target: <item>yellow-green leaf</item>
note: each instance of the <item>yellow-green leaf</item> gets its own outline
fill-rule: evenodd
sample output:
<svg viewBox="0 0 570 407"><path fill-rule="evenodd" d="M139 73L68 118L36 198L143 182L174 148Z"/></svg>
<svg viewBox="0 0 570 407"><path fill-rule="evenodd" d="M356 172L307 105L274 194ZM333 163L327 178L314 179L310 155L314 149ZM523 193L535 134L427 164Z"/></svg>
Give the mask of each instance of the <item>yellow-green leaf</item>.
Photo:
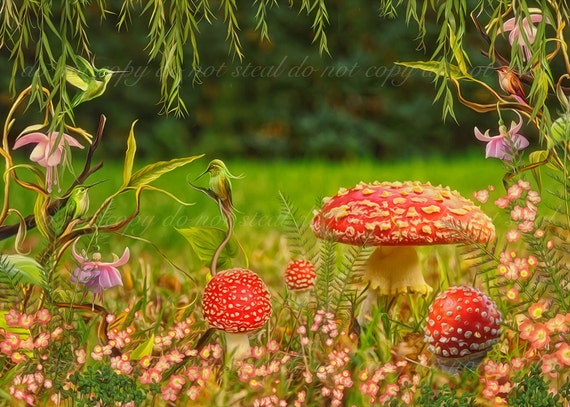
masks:
<svg viewBox="0 0 570 407"><path fill-rule="evenodd" d="M395 62L395 64L420 70L433 73L438 76L448 77L449 76L457 80L464 79L473 79L467 72L463 73L459 67L455 65L451 64L447 64L447 69L443 69L441 62L437 61L417 61L413 62Z"/></svg>
<svg viewBox="0 0 570 407"><path fill-rule="evenodd" d="M153 350L154 344L154 340L155 336L153 333L151 336L137 346L130 354L130 360L134 360L136 361L140 360L146 356L151 355Z"/></svg>
<svg viewBox="0 0 570 407"><path fill-rule="evenodd" d="M545 161L548 157L548 151L544 150L538 150L530 153L529 156L529 163L534 164L539 163ZM537 184L538 190L540 191L542 186L541 177L540 166L532 167L532 174Z"/></svg>
<svg viewBox="0 0 570 407"><path fill-rule="evenodd" d="M123 172L123 187L126 187L129 183L131 179L134 162L135 155L136 151L136 142L134 134L134 127L137 121L136 120L132 123L127 142L127 149L125 155L125 160Z"/></svg>
<svg viewBox="0 0 570 407"><path fill-rule="evenodd" d="M570 114L564 114L564 115L555 120L551 127L549 134L547 148L550 149L554 147L559 145L563 146L567 145L570 139Z"/></svg>
<svg viewBox="0 0 570 407"><path fill-rule="evenodd" d="M49 222L49 218L45 210L44 206L46 199L46 197L38 193L35 203L34 208L34 215L37 228L44 237L49 239L51 235L51 230Z"/></svg>
<svg viewBox="0 0 570 407"><path fill-rule="evenodd" d="M185 165L203 156L203 155L174 159L169 161L162 161L145 166L132 175L129 182L124 188L133 189L146 185L154 181L163 175L177 168Z"/></svg>
<svg viewBox="0 0 570 407"><path fill-rule="evenodd" d="M192 227L177 230L190 244L195 254L203 264L210 266L214 254L225 237L227 232L221 229L207 226L194 226ZM222 251L217 264L218 268L227 268L232 258L236 256L238 252L238 244L232 237Z"/></svg>
<svg viewBox="0 0 570 407"><path fill-rule="evenodd" d="M19 254L9 254L3 256L3 260L7 264L6 271L13 278L17 278L18 283L30 284L46 288L47 284L45 279L45 275L41 265L37 261L30 257Z"/></svg>

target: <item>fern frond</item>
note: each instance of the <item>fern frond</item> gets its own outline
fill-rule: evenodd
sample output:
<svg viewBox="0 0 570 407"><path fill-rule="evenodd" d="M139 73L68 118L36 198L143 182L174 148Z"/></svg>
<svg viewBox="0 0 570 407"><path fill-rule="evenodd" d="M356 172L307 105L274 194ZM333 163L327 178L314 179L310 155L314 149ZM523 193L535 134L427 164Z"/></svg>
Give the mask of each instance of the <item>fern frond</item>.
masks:
<svg viewBox="0 0 570 407"><path fill-rule="evenodd" d="M21 284L23 277L20 273L15 272L13 264L8 261L7 257L2 255L0 258L0 296L5 304L14 304L18 303L22 300L20 284Z"/></svg>
<svg viewBox="0 0 570 407"><path fill-rule="evenodd" d="M284 219L285 233L292 253L300 258L304 258L310 261L314 264L317 259L316 242L316 238L312 232L310 225L306 218L300 215L298 210L294 205L283 193L279 192L279 198L281 202L281 215Z"/></svg>
<svg viewBox="0 0 570 407"><path fill-rule="evenodd" d="M318 260L316 266L316 278L315 289L317 308L318 309L330 310L330 304L334 301L332 300L333 290L330 288L335 277L337 256L337 245L335 242L328 240L324 240L321 246Z"/></svg>

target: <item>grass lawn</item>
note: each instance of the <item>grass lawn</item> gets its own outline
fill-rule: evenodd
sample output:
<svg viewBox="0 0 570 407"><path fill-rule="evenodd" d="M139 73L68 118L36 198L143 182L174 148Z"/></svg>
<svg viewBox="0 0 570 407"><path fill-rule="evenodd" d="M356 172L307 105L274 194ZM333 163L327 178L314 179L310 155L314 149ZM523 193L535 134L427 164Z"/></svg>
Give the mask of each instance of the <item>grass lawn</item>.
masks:
<svg viewBox="0 0 570 407"><path fill-rule="evenodd" d="M493 185L500 187L504 172L498 160L486 160L480 155L468 155L444 160L440 158L418 159L397 162L365 161L334 162L314 161L225 161L233 175L243 174L244 178L233 181L233 193L234 203L238 211L235 231L237 236L244 236L259 232L282 229L280 192L289 199L302 214L310 216L323 197L334 195L340 187L350 187L361 181L378 181L416 180L449 186L470 199L474 191ZM177 246L180 240L172 228L182 228L194 225L224 226L218 209L212 202L200 193L188 187L186 179L192 181L206 168L210 158L205 157L162 178L155 184L172 192L181 199L194 205L184 206L150 190L143 198L142 214L131 227L132 232L144 231L145 236L159 245L165 244ZM104 195L119 186L120 181L115 174L121 174L120 163L106 164L97 179L108 179L109 181L97 186L92 195L93 205L97 205L97 190ZM128 199L117 202L116 211L123 212L129 208ZM203 187L207 187L208 175L194 182ZM491 203L488 210L494 210Z"/></svg>

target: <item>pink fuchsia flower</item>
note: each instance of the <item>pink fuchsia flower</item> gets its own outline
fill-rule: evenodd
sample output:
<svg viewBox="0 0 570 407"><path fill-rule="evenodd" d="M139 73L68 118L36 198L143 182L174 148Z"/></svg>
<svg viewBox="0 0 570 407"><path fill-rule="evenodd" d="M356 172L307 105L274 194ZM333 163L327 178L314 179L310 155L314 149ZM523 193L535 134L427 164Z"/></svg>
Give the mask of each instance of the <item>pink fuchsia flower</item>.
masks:
<svg viewBox="0 0 570 407"><path fill-rule="evenodd" d="M71 279L73 283L84 284L87 289L96 295L101 295L104 290L118 285L122 286L122 279L119 270L116 268L123 265L128 262L130 254L127 247L120 259L114 254L115 258L113 262L101 262L101 255L98 253L93 254L91 262L85 255L79 255L76 251L74 242L72 249L73 256L81 265L74 270Z"/></svg>
<svg viewBox="0 0 570 407"><path fill-rule="evenodd" d="M28 144L36 144L30 156L30 160L37 163L46 169L46 184L48 192L52 192L52 185L59 185L58 166L67 159L67 147L75 147L83 149L83 146L74 138L66 133L52 132L46 134L38 132L34 132L22 136L17 139L14 145L14 150Z"/></svg>
<svg viewBox="0 0 570 407"><path fill-rule="evenodd" d="M534 24L542 21L544 17L540 14L534 13L521 18L522 17L514 17L507 20L503 23L502 27L498 29L497 34L506 32L510 32L508 40L511 45L519 47L523 53L526 61L532 60L532 51L530 47L534 42L536 37L537 29ZM549 23L548 18L545 23Z"/></svg>
<svg viewBox="0 0 570 407"><path fill-rule="evenodd" d="M513 121L511 123L510 129L507 130L506 126L500 123L499 130L499 134L495 136L489 136L489 129L483 134L476 126L474 130L475 137L479 140L487 143L486 150L486 158L491 157L509 161L513 159L514 153L525 148L529 145L529 141L523 136L518 133L523 123L522 118L518 112L516 112L519 118L518 124Z"/></svg>

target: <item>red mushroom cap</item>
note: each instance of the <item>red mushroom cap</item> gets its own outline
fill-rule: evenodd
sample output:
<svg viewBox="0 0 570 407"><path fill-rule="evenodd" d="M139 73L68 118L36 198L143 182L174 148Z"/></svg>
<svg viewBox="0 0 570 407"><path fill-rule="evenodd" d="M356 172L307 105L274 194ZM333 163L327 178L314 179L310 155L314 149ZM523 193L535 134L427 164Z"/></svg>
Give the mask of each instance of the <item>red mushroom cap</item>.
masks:
<svg viewBox="0 0 570 407"><path fill-rule="evenodd" d="M471 240L485 242L493 238L495 229L490 218L469 200L447 187L408 181L409 182L376 182L369 184L361 183L350 189L341 189L333 198L325 198L323 206L315 215L312 222L313 231L318 237L354 245L380 246L429 245L467 242Z"/></svg>
<svg viewBox="0 0 570 407"><path fill-rule="evenodd" d="M266 286L258 275L247 269L235 268L219 272L208 282L204 291L202 302L204 316L213 327L229 333L248 333L263 326L270 316L272 311L271 296Z"/></svg>
<svg viewBox="0 0 570 407"><path fill-rule="evenodd" d="M286 284L289 289L293 291L299 290L303 290L311 288L315 285L316 273L314 266L310 261L303 259L297 259L290 262L287 266L284 275Z"/></svg>
<svg viewBox="0 0 570 407"><path fill-rule="evenodd" d="M495 303L486 295L475 288L464 286L450 288L440 293L429 308L424 340L428 345L428 349L435 355L442 366L446 365L449 367L454 359L461 360L462 364L469 365L469 361L479 362L493 345L498 342L501 332L502 317Z"/></svg>

